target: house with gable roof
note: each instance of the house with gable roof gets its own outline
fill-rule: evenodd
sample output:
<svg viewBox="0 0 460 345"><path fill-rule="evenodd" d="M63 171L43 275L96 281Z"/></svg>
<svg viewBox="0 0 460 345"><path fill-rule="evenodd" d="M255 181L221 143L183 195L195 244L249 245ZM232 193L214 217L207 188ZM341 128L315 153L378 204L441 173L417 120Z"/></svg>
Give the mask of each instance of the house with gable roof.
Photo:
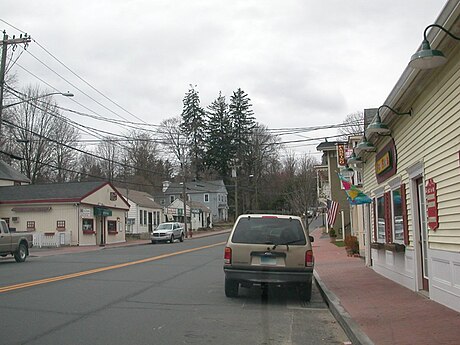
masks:
<svg viewBox="0 0 460 345"><path fill-rule="evenodd" d="M225 222L228 220L228 200L227 202L228 193L223 180L216 180L212 181L196 181L186 182L185 186L187 197L187 201L194 201L202 203L205 206L210 209L212 217L212 223ZM155 195L155 199L163 206L166 207L172 203L177 199L183 199L183 184L175 182L163 181L163 194Z"/></svg>
<svg viewBox="0 0 460 345"><path fill-rule="evenodd" d="M19 185L29 184L32 182L26 176L17 171L6 163L4 161L0 160L0 186Z"/></svg>
<svg viewBox="0 0 460 345"><path fill-rule="evenodd" d="M102 245L114 243L125 242L125 219L130 205L111 183L104 181L97 181L93 182L81 182L50 184L18 185L0 186L0 217L6 221L11 230L19 232L24 231L33 232L35 238L45 239L47 243L51 243L57 246L62 245Z"/></svg>
<svg viewBox="0 0 460 345"><path fill-rule="evenodd" d="M188 229L193 231L204 228L212 228L213 225L212 220L211 210L204 203L197 201L187 201L186 204L187 221ZM184 212L183 214L184 207L183 200L179 198L171 203L166 209L166 216L168 221L176 221L182 223L184 222Z"/></svg>
<svg viewBox="0 0 460 345"><path fill-rule="evenodd" d="M142 233L151 233L160 223L164 222L164 207L154 201L154 197L146 192L123 188L116 188L123 195L130 205L130 209L128 213L126 224L126 229L127 233L139 234Z"/></svg>

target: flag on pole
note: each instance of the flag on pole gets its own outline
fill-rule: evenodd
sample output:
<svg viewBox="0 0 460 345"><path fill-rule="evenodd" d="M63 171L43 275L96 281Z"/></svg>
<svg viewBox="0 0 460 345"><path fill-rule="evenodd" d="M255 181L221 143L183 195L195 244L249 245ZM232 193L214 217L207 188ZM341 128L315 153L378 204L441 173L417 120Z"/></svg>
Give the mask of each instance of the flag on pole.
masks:
<svg viewBox="0 0 460 345"><path fill-rule="evenodd" d="M350 204L354 205L358 205L362 204L371 203L372 201L370 198L354 185L352 184L340 174L338 174L339 178L341 181L343 188L344 188L347 195L347 198Z"/></svg>
<svg viewBox="0 0 460 345"><path fill-rule="evenodd" d="M338 211L339 206L338 202L333 201L328 199L327 202L327 207L328 211L327 213L328 223L331 227L334 225Z"/></svg>

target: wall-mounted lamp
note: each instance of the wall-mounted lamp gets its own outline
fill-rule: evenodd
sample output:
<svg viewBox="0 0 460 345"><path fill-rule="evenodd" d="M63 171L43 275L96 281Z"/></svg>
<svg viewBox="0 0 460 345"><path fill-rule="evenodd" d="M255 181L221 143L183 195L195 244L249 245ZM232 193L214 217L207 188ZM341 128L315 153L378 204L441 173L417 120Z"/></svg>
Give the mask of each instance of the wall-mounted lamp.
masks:
<svg viewBox="0 0 460 345"><path fill-rule="evenodd" d="M415 69L428 69L435 68L444 64L447 60L447 59L442 52L443 51L431 49L430 44L427 39L427 31L432 27L436 27L448 34L451 37L457 40L460 40L460 38L454 35L443 27L437 24L431 24L425 28L424 33L424 41L423 39L421 50L412 55L409 65L410 66Z"/></svg>
<svg viewBox="0 0 460 345"><path fill-rule="evenodd" d="M362 140L355 148L355 150L358 154L363 151L366 152L375 152L376 150L375 146L370 142L367 139L365 135L364 135Z"/></svg>
<svg viewBox="0 0 460 345"><path fill-rule="evenodd" d="M381 122L381 118L379 113L381 109L386 108L390 110L394 113L398 115L410 115L411 117L411 110L408 112L399 112L389 106L384 104L378 108L377 113L374 119L375 119L366 129L366 133L369 134L376 133L380 135L389 135L391 134L391 130L389 128L386 124Z"/></svg>
<svg viewBox="0 0 460 345"><path fill-rule="evenodd" d="M377 113L376 117L375 117L373 122L366 128L366 133L369 134L376 133L380 135L389 135L391 134L391 130L389 128L387 124L381 122L381 119L379 114Z"/></svg>
<svg viewBox="0 0 460 345"><path fill-rule="evenodd" d="M354 151L351 156L348 158L347 163L349 165L361 166L361 165L365 163L366 162L362 160L361 157L357 156L356 155Z"/></svg>
<svg viewBox="0 0 460 345"><path fill-rule="evenodd" d="M348 163L344 168L340 170L340 174L345 178L350 178L354 176L354 170L348 166Z"/></svg>

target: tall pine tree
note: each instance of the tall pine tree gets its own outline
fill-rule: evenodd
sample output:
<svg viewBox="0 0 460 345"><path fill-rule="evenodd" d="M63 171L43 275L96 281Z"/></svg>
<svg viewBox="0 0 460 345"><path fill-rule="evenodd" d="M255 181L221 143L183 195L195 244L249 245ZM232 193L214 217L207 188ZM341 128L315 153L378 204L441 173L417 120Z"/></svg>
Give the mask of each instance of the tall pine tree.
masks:
<svg viewBox="0 0 460 345"><path fill-rule="evenodd" d="M247 154L250 143L250 138L252 131L256 124L253 114L252 105L248 96L240 87L238 90L234 92L230 100L229 111L229 115L231 119L233 130L233 142L236 152L236 157L241 164Z"/></svg>
<svg viewBox="0 0 460 345"><path fill-rule="evenodd" d="M181 128L186 136L189 147L191 159L192 169L194 172L196 179L199 179L199 175L203 170L204 148L205 111L200 105L200 101L198 92L192 84L190 87L183 100L183 107Z"/></svg>
<svg viewBox="0 0 460 345"><path fill-rule="evenodd" d="M230 158L234 156L235 152L234 145L232 138L232 123L229 116L228 107L225 97L219 92L218 98L212 102L207 111L208 121L207 127L206 154L206 161L208 166L218 172L222 178L226 177L228 175Z"/></svg>

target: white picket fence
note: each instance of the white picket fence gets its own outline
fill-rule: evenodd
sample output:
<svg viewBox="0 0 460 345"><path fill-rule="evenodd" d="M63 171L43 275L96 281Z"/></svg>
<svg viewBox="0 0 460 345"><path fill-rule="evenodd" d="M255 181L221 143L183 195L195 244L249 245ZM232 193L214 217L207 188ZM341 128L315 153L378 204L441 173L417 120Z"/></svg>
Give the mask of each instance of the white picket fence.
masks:
<svg viewBox="0 0 460 345"><path fill-rule="evenodd" d="M45 247L54 247L67 246L71 244L71 232L67 233L68 232L58 232L60 233L55 233L51 235L44 233L33 233L33 245L40 248Z"/></svg>

